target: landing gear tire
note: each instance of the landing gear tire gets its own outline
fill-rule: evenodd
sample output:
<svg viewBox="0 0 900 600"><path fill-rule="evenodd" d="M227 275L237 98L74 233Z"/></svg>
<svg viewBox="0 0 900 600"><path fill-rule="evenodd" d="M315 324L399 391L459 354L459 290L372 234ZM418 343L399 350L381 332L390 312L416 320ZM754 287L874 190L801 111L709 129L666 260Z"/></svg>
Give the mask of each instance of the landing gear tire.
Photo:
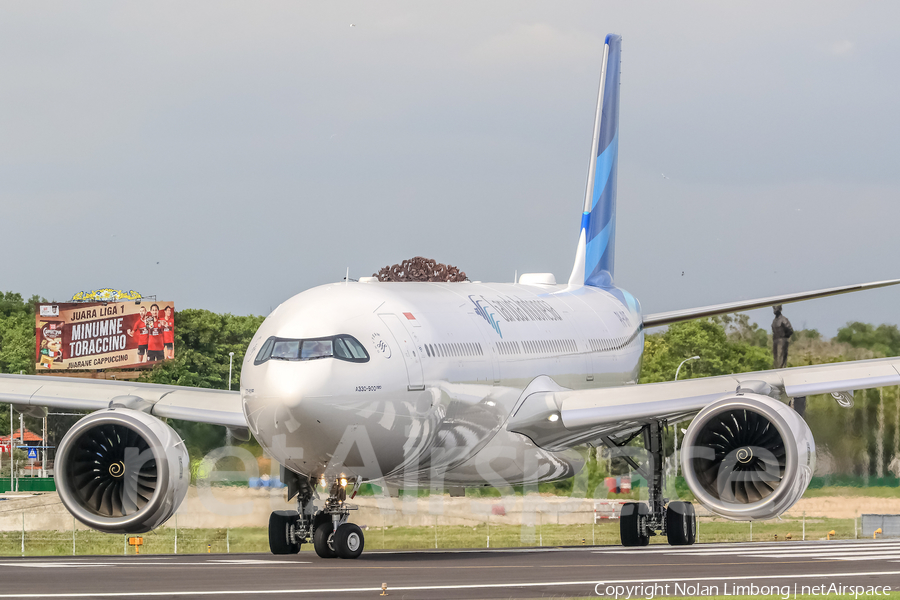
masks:
<svg viewBox="0 0 900 600"><path fill-rule="evenodd" d="M316 527L313 536L314 548L318 556L325 559L336 558L337 555L330 540L334 531L334 526L332 522L327 522Z"/></svg>
<svg viewBox="0 0 900 600"><path fill-rule="evenodd" d="M299 514L295 511L276 511L271 514L269 519L268 532L270 551L275 555L294 554L299 552L301 547L301 543L296 541L295 532L299 519Z"/></svg>
<svg viewBox="0 0 900 600"><path fill-rule="evenodd" d="M627 503L622 506L620 518L620 536L622 545L627 547L642 546L647 546L649 543L649 533L646 526L646 521L649 515L649 507L643 503Z"/></svg>
<svg viewBox="0 0 900 600"><path fill-rule="evenodd" d="M696 518L694 508L692 503L678 501L669 503L666 509L666 533L669 544L674 546L693 545L696 539Z"/></svg>
<svg viewBox="0 0 900 600"><path fill-rule="evenodd" d="M360 556L364 548L364 536L360 527L352 523L345 523L340 525L334 535L332 545L338 557L345 559L354 559Z"/></svg>

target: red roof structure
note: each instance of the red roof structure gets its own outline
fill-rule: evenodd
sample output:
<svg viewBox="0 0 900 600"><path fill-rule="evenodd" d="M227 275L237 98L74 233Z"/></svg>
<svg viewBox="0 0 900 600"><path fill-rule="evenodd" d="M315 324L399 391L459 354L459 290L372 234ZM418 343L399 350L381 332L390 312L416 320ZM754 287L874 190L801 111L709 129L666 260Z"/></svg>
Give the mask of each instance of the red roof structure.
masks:
<svg viewBox="0 0 900 600"><path fill-rule="evenodd" d="M30 442L43 442L43 438L26 428L24 430L24 443L27 444ZM21 429L16 429L14 432L14 437L16 442L22 442ZM0 436L0 444L8 444L10 440L10 435Z"/></svg>

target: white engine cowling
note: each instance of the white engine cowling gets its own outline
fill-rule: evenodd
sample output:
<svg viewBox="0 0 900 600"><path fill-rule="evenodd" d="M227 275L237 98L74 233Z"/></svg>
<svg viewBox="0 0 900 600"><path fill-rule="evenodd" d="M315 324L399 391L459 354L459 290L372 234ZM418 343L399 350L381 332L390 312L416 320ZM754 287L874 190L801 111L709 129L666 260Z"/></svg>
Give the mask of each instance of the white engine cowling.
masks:
<svg viewBox="0 0 900 600"><path fill-rule="evenodd" d="M185 497L190 481L189 457L183 441L173 429L159 419L139 411L122 408L113 408L90 414L76 423L59 444L56 460L56 483L61 500L74 517L89 527L107 533L144 533L159 526L172 516Z"/></svg>
<svg viewBox="0 0 900 600"><path fill-rule="evenodd" d="M773 518L783 513L797 502L808 486L815 468L815 446L812 434L805 421L790 407L770 397L756 394L745 394L726 397L710 404L696 416L685 434L682 445L682 466L687 485L700 503L712 512L733 520L752 520Z"/></svg>

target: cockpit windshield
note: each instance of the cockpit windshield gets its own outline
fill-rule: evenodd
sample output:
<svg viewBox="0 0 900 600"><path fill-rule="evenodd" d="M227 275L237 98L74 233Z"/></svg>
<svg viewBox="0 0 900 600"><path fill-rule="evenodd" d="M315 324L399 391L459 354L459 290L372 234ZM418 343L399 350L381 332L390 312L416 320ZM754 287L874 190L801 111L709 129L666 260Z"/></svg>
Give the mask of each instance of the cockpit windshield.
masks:
<svg viewBox="0 0 900 600"><path fill-rule="evenodd" d="M350 335L339 335L333 337L309 339L305 340L270 337L262 346L253 364L259 365L271 359L277 360L302 361L331 358L352 362L367 362L370 358L361 343Z"/></svg>
<svg viewBox="0 0 900 600"><path fill-rule="evenodd" d="M331 357L333 356L333 340L329 339L327 340L307 340L303 341L300 356L300 360L307 360Z"/></svg>

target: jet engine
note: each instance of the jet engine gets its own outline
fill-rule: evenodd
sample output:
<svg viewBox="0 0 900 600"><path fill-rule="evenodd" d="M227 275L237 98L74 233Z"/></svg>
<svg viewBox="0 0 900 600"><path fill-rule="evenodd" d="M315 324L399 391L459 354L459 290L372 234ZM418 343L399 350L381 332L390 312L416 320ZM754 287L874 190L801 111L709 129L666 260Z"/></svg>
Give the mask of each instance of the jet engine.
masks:
<svg viewBox="0 0 900 600"><path fill-rule="evenodd" d="M811 432L805 421L790 407L767 396L747 393L722 398L703 409L694 419L684 436L682 448L682 467L687 484L700 503L712 512L733 520L752 520L773 518L787 510L804 494L815 468L815 446Z"/></svg>
<svg viewBox="0 0 900 600"><path fill-rule="evenodd" d="M143 412L124 408L113 408L93 413L78 421L59 444L56 460L56 483L61 500L74 517L89 527L107 533L144 533L156 528L172 516L185 497L190 482L189 459L185 444L177 433L162 421Z"/></svg>

